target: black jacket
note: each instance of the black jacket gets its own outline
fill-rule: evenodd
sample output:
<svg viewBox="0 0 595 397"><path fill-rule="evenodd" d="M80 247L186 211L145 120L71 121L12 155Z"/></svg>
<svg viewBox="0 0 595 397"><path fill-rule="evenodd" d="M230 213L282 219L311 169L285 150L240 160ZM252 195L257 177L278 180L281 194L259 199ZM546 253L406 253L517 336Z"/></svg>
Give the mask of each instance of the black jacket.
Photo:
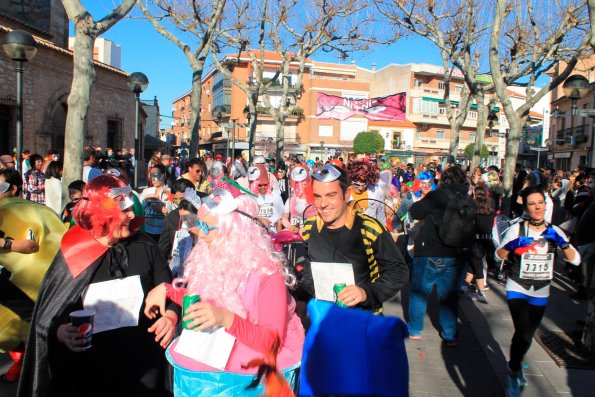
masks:
<svg viewBox="0 0 595 397"><path fill-rule="evenodd" d="M457 192L467 194L468 186L461 184L444 185L435 190L430 192L422 199L416 202L410 207L409 212L412 218L418 220L424 220L424 223L419 234L415 240L414 253L416 257L437 257L454 258L458 257L460 253L460 249L447 246L443 244L438 235L438 230L435 222L440 221L443 217L449 200L447 195L444 193L444 189L448 189L454 193Z"/></svg>

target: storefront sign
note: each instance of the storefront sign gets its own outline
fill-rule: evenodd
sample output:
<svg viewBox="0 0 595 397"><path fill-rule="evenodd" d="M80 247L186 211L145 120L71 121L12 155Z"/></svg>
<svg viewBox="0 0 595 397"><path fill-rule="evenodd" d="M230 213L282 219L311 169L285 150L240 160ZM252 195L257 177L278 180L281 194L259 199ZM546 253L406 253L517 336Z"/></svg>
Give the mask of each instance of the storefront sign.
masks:
<svg viewBox="0 0 595 397"><path fill-rule="evenodd" d="M317 110L316 117L319 119L332 119L345 120L355 115L361 115L371 120L394 121L401 121L406 120L406 93L401 93L382 97L378 97L366 99L353 99L330 95L323 93L317 93Z"/></svg>
<svg viewBox="0 0 595 397"><path fill-rule="evenodd" d="M571 153L569 152L556 152L558 153L554 153L554 157L557 158L569 158L571 157Z"/></svg>

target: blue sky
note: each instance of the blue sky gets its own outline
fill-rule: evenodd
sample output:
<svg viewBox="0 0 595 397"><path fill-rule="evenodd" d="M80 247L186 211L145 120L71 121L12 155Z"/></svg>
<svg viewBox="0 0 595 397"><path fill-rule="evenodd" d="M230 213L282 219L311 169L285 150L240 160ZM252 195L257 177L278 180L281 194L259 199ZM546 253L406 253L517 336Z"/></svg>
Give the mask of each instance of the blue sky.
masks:
<svg viewBox="0 0 595 397"><path fill-rule="evenodd" d="M150 83L148 89L141 95L142 99L150 100L156 95L160 104L160 114L167 116L171 115L172 101L190 89L191 79L191 70L182 52L172 43L156 32L152 25L147 20L126 18L110 29L103 37L112 41L121 47L122 55L122 69L130 73L139 71L147 75ZM391 63L430 63L437 64L441 63L438 51L426 40L419 38L413 37L400 40L396 45L377 47L374 51L364 54L356 54L353 58L342 60L325 53L316 54L313 59L321 61L350 63L354 59L358 66L370 68L374 62L379 69ZM113 0L83 0L82 2L96 20L103 18L113 7ZM172 120L162 116L162 128L168 127ZM141 14L139 9L133 11L135 15Z"/></svg>

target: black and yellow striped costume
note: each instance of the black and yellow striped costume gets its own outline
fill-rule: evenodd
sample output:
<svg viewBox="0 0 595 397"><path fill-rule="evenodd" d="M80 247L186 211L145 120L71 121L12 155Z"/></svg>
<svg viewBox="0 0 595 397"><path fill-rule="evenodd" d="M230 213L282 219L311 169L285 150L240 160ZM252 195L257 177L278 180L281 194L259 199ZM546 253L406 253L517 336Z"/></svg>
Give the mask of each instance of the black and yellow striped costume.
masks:
<svg viewBox="0 0 595 397"><path fill-rule="evenodd" d="M353 264L355 284L365 290L368 299L361 304L362 308L378 311L382 309L382 303L396 294L408 279L408 268L391 235L384 226L375 219L354 209L350 202L345 226L338 229L328 229L320 217L316 216L308 219L302 229L302 235L307 245L307 261L304 271L303 285L305 290L310 296L314 296L314 287L309 262L349 263Z"/></svg>

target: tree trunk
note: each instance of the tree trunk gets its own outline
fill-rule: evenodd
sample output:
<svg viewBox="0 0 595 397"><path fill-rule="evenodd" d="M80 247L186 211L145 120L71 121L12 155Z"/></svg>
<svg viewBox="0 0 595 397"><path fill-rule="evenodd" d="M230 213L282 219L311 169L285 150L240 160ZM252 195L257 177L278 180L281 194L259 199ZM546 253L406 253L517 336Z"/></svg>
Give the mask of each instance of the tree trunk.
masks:
<svg viewBox="0 0 595 397"><path fill-rule="evenodd" d="M83 150L85 137L87 112L90 102L91 89L96 77L93 62L93 50L95 37L89 35L81 31L87 27L81 25L85 23L82 19L76 27L74 54L73 60L74 70L71 90L67 101L68 105L65 133L65 144L62 198L63 202L69 202L68 185L73 181L82 179Z"/></svg>
<svg viewBox="0 0 595 397"><path fill-rule="evenodd" d="M471 170L474 170L481 162L481 151L483 147L484 141L488 115L489 111L487 106L483 104L483 96L478 96L477 101L478 110L478 115L475 140L474 141L474 146L473 155L471 161Z"/></svg>
<svg viewBox="0 0 595 397"><path fill-rule="evenodd" d="M192 76L191 108L190 125L191 136L189 158L197 157L198 155L199 136L200 128L200 109L202 97L202 86L201 81L203 72L204 62L199 61L192 66L193 71Z"/></svg>
<svg viewBox="0 0 595 397"><path fill-rule="evenodd" d="M456 161L458 151L458 147L460 138L460 128L457 124L456 122L450 124L450 126L451 130L449 148L449 155L453 157Z"/></svg>
<svg viewBox="0 0 595 397"><path fill-rule="evenodd" d="M284 121L285 121L283 116L279 117L275 117L276 138L276 142L275 163L279 161L283 158L284 148Z"/></svg>
<svg viewBox="0 0 595 397"><path fill-rule="evenodd" d="M510 117L507 112L509 126L510 128L507 136L503 182L504 193L502 213L508 215L510 214L512 189L513 182L521 135L522 130L521 121L516 118L518 117Z"/></svg>

